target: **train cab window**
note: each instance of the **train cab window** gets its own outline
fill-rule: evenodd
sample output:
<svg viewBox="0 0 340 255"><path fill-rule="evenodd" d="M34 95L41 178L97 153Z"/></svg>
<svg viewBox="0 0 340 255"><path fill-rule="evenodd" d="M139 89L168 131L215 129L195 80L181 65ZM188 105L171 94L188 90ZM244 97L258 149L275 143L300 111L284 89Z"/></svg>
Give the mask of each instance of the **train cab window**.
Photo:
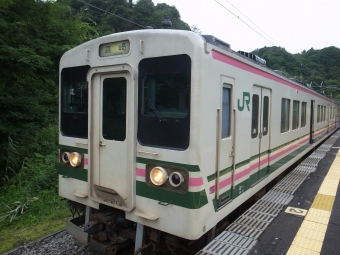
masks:
<svg viewBox="0 0 340 255"><path fill-rule="evenodd" d="M138 126L137 137L140 144L146 146L156 147L177 150L183 150L187 149L189 145L190 129L190 102L191 80L191 58L187 55L176 55L170 56L151 58L147 58L140 61L139 65L138 90Z"/></svg>
<svg viewBox="0 0 340 255"><path fill-rule="evenodd" d="M320 121L320 117L321 113L320 109L320 105L317 105L317 123L321 122Z"/></svg>
<svg viewBox="0 0 340 255"><path fill-rule="evenodd" d="M258 129L259 111L259 97L257 94L253 94L252 99L252 119L251 132L251 136L252 138L256 138L258 135Z"/></svg>
<svg viewBox="0 0 340 255"><path fill-rule="evenodd" d="M283 133L289 131L290 123L290 99L282 98L281 105L281 133Z"/></svg>
<svg viewBox="0 0 340 255"><path fill-rule="evenodd" d="M222 97L222 127L221 131L222 139L225 138L230 137L230 114L231 116L230 112L231 106L230 108L231 102L231 86L227 84L224 84L223 86Z"/></svg>
<svg viewBox="0 0 340 255"><path fill-rule="evenodd" d="M268 126L269 120L269 98L268 96L264 96L263 103L263 136L267 135L268 134L269 124Z"/></svg>
<svg viewBox="0 0 340 255"><path fill-rule="evenodd" d="M78 67L74 67L66 68L62 69L61 74L61 78L60 82L61 86L61 92L60 117L60 130L62 135L71 137L84 138L88 138L88 84L86 79L87 73L91 66L80 66Z"/></svg>
<svg viewBox="0 0 340 255"><path fill-rule="evenodd" d="M300 102L295 100L293 100L293 106L292 127L293 130L299 128L299 106Z"/></svg>
<svg viewBox="0 0 340 255"><path fill-rule="evenodd" d="M306 125L306 121L307 111L306 113L307 108L307 104L306 102L302 102L301 109L301 127L305 127Z"/></svg>

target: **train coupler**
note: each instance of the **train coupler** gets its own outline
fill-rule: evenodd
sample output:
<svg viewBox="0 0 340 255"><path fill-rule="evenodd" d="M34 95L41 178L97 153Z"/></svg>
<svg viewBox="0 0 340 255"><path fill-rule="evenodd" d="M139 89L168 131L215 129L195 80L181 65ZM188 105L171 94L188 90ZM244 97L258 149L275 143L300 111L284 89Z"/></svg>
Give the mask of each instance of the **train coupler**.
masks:
<svg viewBox="0 0 340 255"><path fill-rule="evenodd" d="M84 233L85 232L89 234L95 234L103 230L104 228L104 224L101 222L94 220L96 221L91 221L87 223L84 229Z"/></svg>

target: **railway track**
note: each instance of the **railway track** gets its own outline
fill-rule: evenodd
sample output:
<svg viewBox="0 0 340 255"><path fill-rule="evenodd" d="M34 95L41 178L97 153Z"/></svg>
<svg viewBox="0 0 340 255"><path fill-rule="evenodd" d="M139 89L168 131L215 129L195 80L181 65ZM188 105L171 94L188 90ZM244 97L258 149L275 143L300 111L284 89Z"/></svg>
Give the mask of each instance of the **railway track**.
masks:
<svg viewBox="0 0 340 255"><path fill-rule="evenodd" d="M51 254L56 255L96 255L88 251L84 245L83 245L70 235L66 233L65 229L56 232L49 235L23 245L2 255L47 255Z"/></svg>

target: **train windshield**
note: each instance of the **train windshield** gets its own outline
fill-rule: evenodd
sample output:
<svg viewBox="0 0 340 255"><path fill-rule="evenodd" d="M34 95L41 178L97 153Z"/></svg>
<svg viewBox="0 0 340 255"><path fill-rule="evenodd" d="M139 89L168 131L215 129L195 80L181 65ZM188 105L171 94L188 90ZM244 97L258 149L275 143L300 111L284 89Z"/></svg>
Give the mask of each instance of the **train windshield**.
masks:
<svg viewBox="0 0 340 255"><path fill-rule="evenodd" d="M190 91L191 61L188 55L171 56L145 59L140 62L139 67L139 110L138 115L139 119L138 124L138 139L141 144L156 147L160 147L179 150L183 150L187 148L189 144L190 116Z"/></svg>
<svg viewBox="0 0 340 255"><path fill-rule="evenodd" d="M143 104L142 109L143 115L148 116L158 116L163 122L162 118L171 117L178 118L182 118L186 117L189 111L189 77L185 74L166 74L162 75L152 75L146 76L143 80Z"/></svg>

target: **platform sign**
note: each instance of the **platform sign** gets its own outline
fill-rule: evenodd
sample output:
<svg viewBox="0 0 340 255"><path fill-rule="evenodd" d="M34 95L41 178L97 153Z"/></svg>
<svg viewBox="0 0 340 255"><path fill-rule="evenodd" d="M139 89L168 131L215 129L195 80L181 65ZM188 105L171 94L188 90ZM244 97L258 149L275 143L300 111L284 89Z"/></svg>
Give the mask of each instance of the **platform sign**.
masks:
<svg viewBox="0 0 340 255"><path fill-rule="evenodd" d="M301 209L302 208L286 207L288 208L284 211L287 213L300 216L306 216L306 215L308 211L309 210Z"/></svg>

